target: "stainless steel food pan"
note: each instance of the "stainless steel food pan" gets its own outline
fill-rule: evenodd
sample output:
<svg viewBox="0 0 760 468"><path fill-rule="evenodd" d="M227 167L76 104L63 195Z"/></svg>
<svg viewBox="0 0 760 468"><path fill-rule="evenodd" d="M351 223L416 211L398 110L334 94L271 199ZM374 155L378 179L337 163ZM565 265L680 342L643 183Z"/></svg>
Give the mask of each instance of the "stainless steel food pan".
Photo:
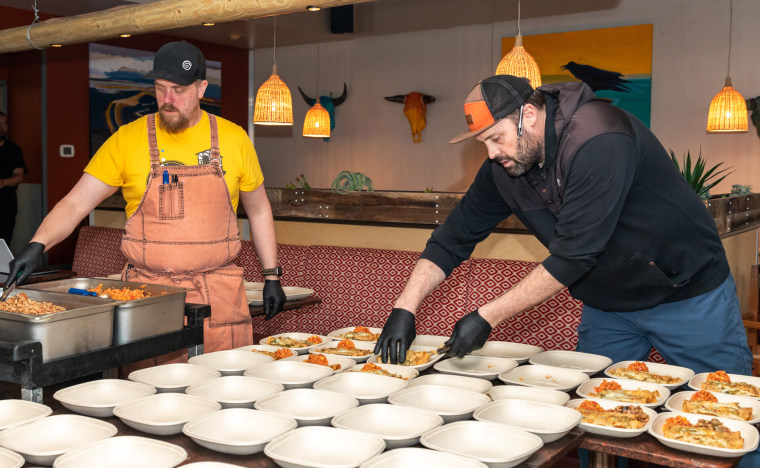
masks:
<svg viewBox="0 0 760 468"><path fill-rule="evenodd" d="M135 282L131 282L101 278L71 278L67 279L25 285L20 287L32 289L66 293L70 288L85 289L92 289L102 284L103 288L124 288L137 289L144 285L143 290L151 295L149 297L126 301L120 301L116 304L114 316L113 345L120 345L148 337L179 330L184 327L184 306L187 289L176 287Z"/></svg>
<svg viewBox="0 0 760 468"><path fill-rule="evenodd" d="M108 347L112 343L115 301L94 297L79 296L47 291L41 291L18 288L11 293L10 298L24 292L32 300L51 303L65 307L65 311L41 315L32 315L0 311L0 340L9 342L28 341L39 341L42 345L43 361Z"/></svg>

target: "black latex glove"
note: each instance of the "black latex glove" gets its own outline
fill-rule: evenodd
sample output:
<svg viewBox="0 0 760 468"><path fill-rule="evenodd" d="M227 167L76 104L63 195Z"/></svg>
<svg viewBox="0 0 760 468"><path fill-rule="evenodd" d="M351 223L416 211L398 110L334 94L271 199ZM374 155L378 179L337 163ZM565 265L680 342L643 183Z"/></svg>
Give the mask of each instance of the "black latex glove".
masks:
<svg viewBox="0 0 760 468"><path fill-rule="evenodd" d="M272 318L281 311L286 301L286 296L279 280L265 280L265 284L263 290L263 303L265 315L265 320L268 320Z"/></svg>
<svg viewBox="0 0 760 468"><path fill-rule="evenodd" d="M477 309L466 315L457 321L452 332L450 339L445 342L445 346L450 344L451 348L445 356L461 358L470 352L481 348L485 343L492 329L489 323L480 315Z"/></svg>
<svg viewBox="0 0 760 468"><path fill-rule="evenodd" d="M374 349L374 353L380 355L382 363L400 364L405 361L407 350L416 336L415 327L415 316L409 310L398 308L394 308L388 318L384 326L381 334Z"/></svg>
<svg viewBox="0 0 760 468"><path fill-rule="evenodd" d="M42 260L42 255L45 249L45 245L38 242L29 242L24 248L21 253L10 262L8 279L6 280L8 284L18 275L17 284L22 283L33 271L41 266Z"/></svg>

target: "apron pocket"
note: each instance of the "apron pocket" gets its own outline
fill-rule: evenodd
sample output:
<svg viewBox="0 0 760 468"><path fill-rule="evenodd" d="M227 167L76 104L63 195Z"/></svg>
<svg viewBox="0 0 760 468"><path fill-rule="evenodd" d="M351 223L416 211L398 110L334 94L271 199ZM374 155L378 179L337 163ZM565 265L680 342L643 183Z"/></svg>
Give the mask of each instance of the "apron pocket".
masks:
<svg viewBox="0 0 760 468"><path fill-rule="evenodd" d="M159 185L159 219L164 220L184 219L184 192L183 181Z"/></svg>

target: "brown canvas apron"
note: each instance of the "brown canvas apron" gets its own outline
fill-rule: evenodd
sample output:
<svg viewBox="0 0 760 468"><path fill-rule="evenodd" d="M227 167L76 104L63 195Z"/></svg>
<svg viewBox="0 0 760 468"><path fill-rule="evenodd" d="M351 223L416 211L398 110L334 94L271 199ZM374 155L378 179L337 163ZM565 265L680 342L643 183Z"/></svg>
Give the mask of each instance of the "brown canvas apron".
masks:
<svg viewBox="0 0 760 468"><path fill-rule="evenodd" d="M204 323L204 353L252 344L252 325L243 283L243 269L232 264L241 249L236 217L222 170L219 151L217 123L214 115L208 114L211 131L211 156L209 164L161 167L155 129L155 114L150 114L147 121L151 169L145 192L138 208L126 223L122 244L122 250L130 265L123 274L125 280L189 288L185 302L210 304L212 316ZM164 171L168 171L169 183L164 183ZM174 353L175 358L184 353Z"/></svg>

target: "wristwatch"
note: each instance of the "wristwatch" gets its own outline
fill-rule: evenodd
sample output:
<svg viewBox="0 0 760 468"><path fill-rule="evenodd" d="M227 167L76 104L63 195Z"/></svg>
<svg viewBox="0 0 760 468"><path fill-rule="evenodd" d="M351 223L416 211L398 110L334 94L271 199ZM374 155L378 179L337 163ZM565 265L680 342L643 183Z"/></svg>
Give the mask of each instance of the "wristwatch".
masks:
<svg viewBox="0 0 760 468"><path fill-rule="evenodd" d="M275 275L279 277L283 276L283 270L281 266L277 266L273 268L263 269L262 272L263 276Z"/></svg>

